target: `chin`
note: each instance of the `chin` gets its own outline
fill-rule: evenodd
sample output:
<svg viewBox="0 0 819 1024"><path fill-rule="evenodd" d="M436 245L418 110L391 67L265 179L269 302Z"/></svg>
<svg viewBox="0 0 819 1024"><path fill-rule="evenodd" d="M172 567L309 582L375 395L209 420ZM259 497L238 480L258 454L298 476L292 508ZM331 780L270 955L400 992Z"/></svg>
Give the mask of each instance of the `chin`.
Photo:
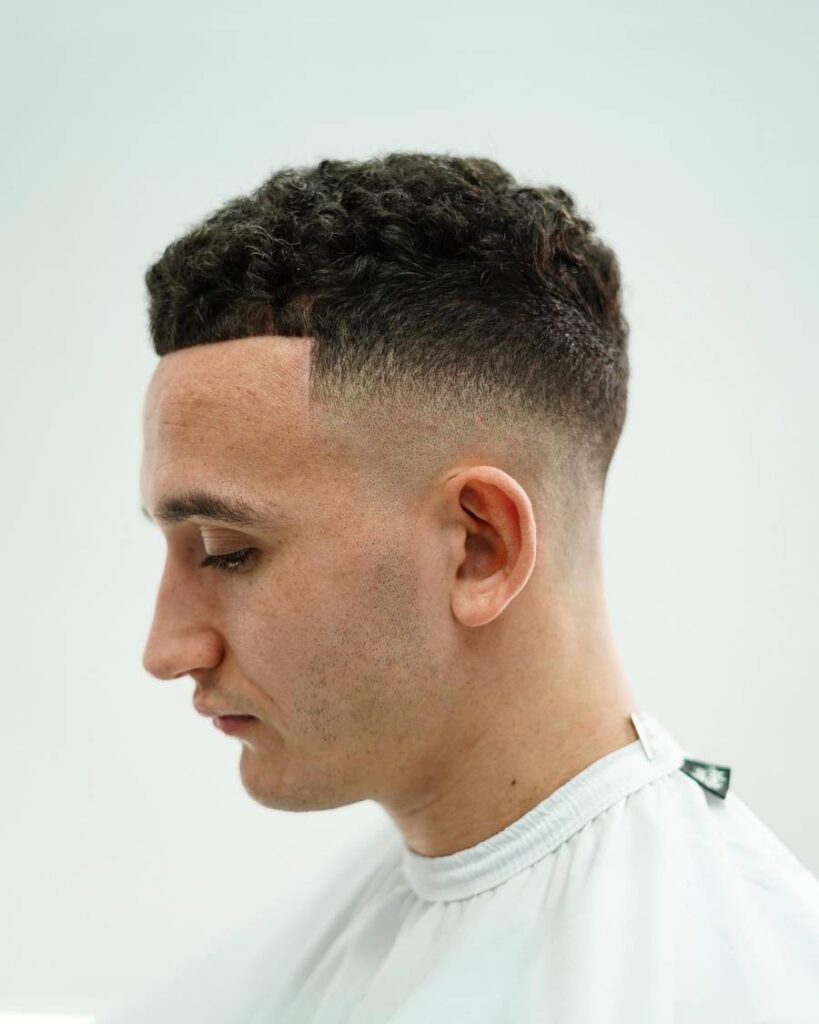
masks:
<svg viewBox="0 0 819 1024"><path fill-rule="evenodd" d="M329 790L318 785L312 788L308 782L283 775L280 765L265 765L263 759L248 757L243 755L240 762L240 773L243 789L253 801L268 809L288 811L313 811L330 809L358 802L355 798L350 799L336 790Z"/></svg>

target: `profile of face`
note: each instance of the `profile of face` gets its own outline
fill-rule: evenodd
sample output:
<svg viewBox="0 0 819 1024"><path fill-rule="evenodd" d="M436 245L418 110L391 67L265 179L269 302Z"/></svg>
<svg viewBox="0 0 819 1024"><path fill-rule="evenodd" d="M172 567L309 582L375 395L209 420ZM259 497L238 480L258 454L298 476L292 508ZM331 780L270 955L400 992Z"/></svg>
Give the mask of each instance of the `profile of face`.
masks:
<svg viewBox="0 0 819 1024"><path fill-rule="evenodd" d="M161 680L192 677L196 704L214 713L255 715L230 742L241 742L240 773L245 791L264 807L312 811L372 799L394 806L420 799L435 768L461 743L471 743L482 703L463 653L478 631L469 628L494 618L525 584L534 562L534 520L526 493L501 471L490 468L464 488L458 465L430 488L428 500L389 503L373 486L366 465L344 436L336 436L311 417L308 395L310 339L255 337L196 346L162 356L150 381L144 406L141 490L143 504L165 534L166 557L143 659L145 670ZM156 515L168 500L201 491L265 510L260 524L238 525L195 517L165 524ZM236 568L200 565L210 555L232 555L249 548L247 560L228 559Z"/></svg>

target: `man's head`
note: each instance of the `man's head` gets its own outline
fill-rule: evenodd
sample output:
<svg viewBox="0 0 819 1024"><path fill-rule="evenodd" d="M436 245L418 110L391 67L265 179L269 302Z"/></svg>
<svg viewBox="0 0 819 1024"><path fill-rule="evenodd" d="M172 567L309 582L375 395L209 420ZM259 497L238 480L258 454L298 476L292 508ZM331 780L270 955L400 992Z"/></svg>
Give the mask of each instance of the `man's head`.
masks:
<svg viewBox="0 0 819 1024"><path fill-rule="evenodd" d="M246 523L179 517L164 524L169 550L143 664L158 678L194 677L197 701L205 710L258 716L242 733L242 780L249 794L268 807L317 810L371 798L392 806L422 801L431 778L477 741L539 652L549 651L556 663L575 641L597 593L599 516L606 475L625 418L628 362L616 260L562 189L521 186L489 160L401 153L364 162L323 161L312 169L279 171L251 195L233 200L169 247L146 274L154 348L162 357L146 394L141 488L145 506L158 519L168 503L206 493L244 507ZM199 565L206 557L248 550L249 558L235 569Z"/></svg>

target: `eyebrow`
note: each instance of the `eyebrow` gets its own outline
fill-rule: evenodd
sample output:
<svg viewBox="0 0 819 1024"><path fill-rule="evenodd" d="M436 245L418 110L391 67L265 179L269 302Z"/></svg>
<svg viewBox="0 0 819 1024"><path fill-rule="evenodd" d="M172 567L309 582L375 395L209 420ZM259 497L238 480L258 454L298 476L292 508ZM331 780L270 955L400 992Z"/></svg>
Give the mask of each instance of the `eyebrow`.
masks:
<svg viewBox="0 0 819 1024"><path fill-rule="evenodd" d="M171 524L180 523L193 518L204 519L247 527L260 527L268 524L277 512L274 508L257 508L243 499L229 498L197 489L162 500L153 517L142 504L141 511L148 520Z"/></svg>

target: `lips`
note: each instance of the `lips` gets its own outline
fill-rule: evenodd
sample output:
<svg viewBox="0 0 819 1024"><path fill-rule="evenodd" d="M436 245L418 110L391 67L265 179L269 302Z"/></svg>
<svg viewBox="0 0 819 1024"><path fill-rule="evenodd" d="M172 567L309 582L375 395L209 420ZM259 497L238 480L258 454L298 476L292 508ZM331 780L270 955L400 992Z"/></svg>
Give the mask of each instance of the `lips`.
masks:
<svg viewBox="0 0 819 1024"><path fill-rule="evenodd" d="M201 715L205 717L216 718L235 718L239 719L250 718L254 718L257 716L234 712L228 709L219 709L209 707L194 700L193 703L195 710Z"/></svg>
<svg viewBox="0 0 819 1024"><path fill-rule="evenodd" d="M255 716L249 715L231 716L221 716L214 719L214 725L222 731L230 735L234 735L258 720Z"/></svg>

